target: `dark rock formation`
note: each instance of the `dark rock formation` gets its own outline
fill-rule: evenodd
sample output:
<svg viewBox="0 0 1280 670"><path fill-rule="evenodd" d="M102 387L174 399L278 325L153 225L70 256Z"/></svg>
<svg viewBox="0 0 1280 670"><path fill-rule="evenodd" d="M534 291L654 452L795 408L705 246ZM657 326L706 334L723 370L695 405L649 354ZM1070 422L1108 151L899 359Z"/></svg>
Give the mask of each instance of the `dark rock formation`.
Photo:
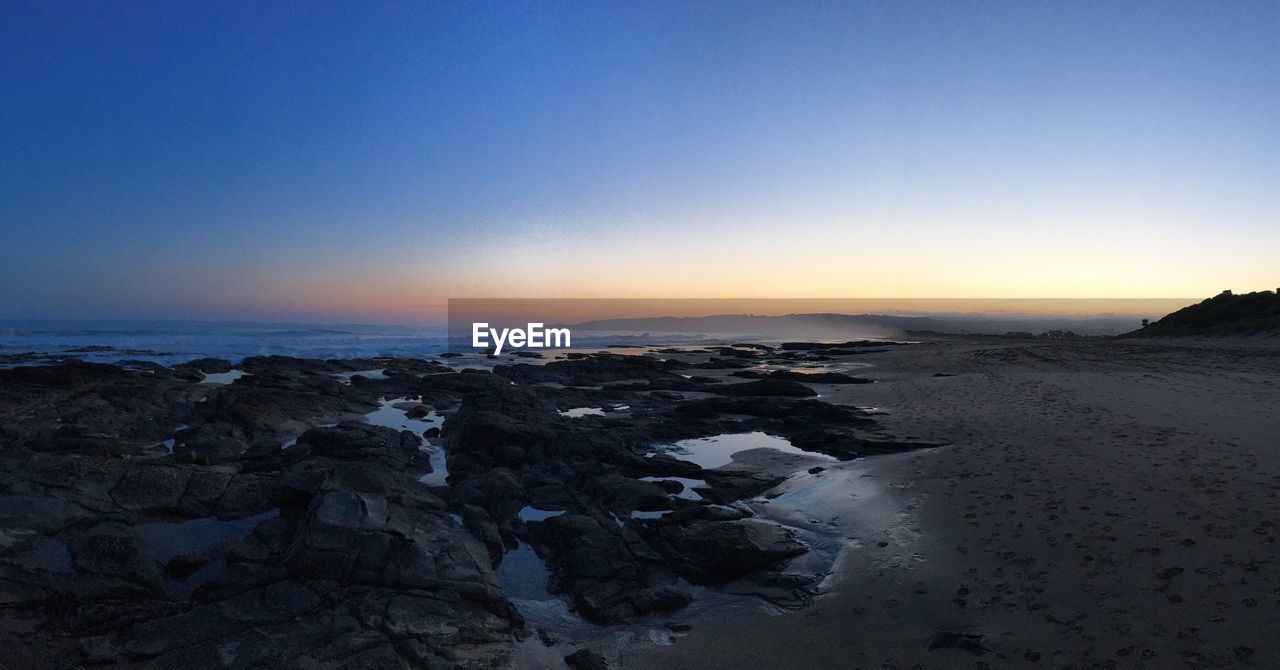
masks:
<svg viewBox="0 0 1280 670"><path fill-rule="evenodd" d="M684 376L685 362L604 353L458 372L433 362L403 359L322 361L270 356L248 358L235 367L249 373L232 384L200 384L205 373L230 370L229 362L204 358L178 367L100 365L72 360L0 370L0 638L14 667L501 667L509 664L512 638L524 625L494 572L510 550L525 542L548 564L549 588L589 622L616 623L679 610L692 599L680 580L709 585L752 579L750 593L783 594L798 587L778 567L807 549L789 530L730 503L761 494L784 479L779 475L704 468L653 447L659 442L756 430L787 438L797 447L844 457L914 447L876 434L873 420L857 409L820 402L806 383L859 383L855 377L771 373L746 383ZM360 417L394 399L409 420L443 413L444 427L424 432L448 453L449 486L427 486L418 479L432 470L421 435L365 423ZM777 355L812 356L810 350L737 345L721 349L699 369L733 371ZM583 650L565 659L576 668L602 667L603 659ZM581 406L607 408L602 416L567 417L559 411ZM705 480L691 496L673 477ZM521 518L527 506L551 515Z"/></svg>
<svg viewBox="0 0 1280 670"><path fill-rule="evenodd" d="M143 374L116 367L75 363L0 371L0 636L15 667L36 668L99 665L122 667L499 667L507 663L510 636L522 622L501 593L484 546L448 519L446 505L416 480L425 469L414 435L354 422L307 430L293 448L269 458L244 451L244 438L280 438L275 428L310 422L332 410L361 410L368 401L335 399L320 392L328 377L306 374L314 365L259 367L256 381L220 387L196 384L179 374ZM187 433L172 454L154 443ZM220 544L201 549L209 536L228 535Z"/></svg>
<svg viewBox="0 0 1280 670"><path fill-rule="evenodd" d="M804 553L808 548L794 536L794 532L772 523L756 519L741 519L726 521L705 521L688 524L672 524L655 526L646 535L654 546L674 563L681 576L696 584L716 584L732 581L768 566L778 561Z"/></svg>
<svg viewBox="0 0 1280 670"><path fill-rule="evenodd" d="M779 379L763 379L758 381L721 385L714 388L713 392L723 395L741 397L750 396L805 397L809 397L819 395L816 391L798 382Z"/></svg>
<svg viewBox="0 0 1280 670"><path fill-rule="evenodd" d="M608 664L605 658L586 649L582 649L564 657L565 664L574 670L608 670Z"/></svg>

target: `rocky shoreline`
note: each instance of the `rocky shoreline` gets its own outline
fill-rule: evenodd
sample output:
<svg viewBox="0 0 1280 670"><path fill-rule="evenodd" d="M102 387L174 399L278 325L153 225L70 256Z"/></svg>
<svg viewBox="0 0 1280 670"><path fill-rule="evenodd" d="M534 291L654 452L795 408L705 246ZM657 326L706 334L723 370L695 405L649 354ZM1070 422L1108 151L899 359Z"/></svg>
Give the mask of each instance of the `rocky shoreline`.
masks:
<svg viewBox="0 0 1280 670"><path fill-rule="evenodd" d="M836 346L800 343L560 354L544 361L509 355L474 366L456 358L329 360L253 356L238 364L207 358L171 367L142 362L99 364L67 359L0 370L0 596L0 637L18 667L509 667L518 641L533 637L572 667L604 667L605 659L528 623L498 574L509 551L530 546L547 569L546 588L580 620L596 627L662 620L685 609L706 588L761 597L788 608L805 605L823 575L790 567L810 549L794 529L758 516L744 504L814 464L812 456L771 452L710 468L662 446L725 435L758 435L834 461L935 445L886 435L868 411L821 400L821 388L871 382L838 370L835 364L891 345L857 342ZM396 420L373 421L380 409Z"/></svg>

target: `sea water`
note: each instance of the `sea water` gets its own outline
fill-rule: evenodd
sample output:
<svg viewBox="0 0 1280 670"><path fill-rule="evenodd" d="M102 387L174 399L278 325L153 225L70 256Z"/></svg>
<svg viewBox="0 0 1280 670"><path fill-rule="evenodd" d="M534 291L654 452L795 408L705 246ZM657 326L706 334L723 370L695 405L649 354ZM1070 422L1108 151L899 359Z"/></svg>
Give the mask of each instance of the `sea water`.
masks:
<svg viewBox="0 0 1280 670"><path fill-rule="evenodd" d="M171 365L205 357L223 358L237 364L248 356L277 355L324 359L343 359L385 356L414 357L435 355L446 350L446 330L442 327L221 322L135 321L0 320L0 355L30 352L71 356L94 362L116 362L122 360L141 360ZM111 347L107 350L75 351L88 347Z"/></svg>

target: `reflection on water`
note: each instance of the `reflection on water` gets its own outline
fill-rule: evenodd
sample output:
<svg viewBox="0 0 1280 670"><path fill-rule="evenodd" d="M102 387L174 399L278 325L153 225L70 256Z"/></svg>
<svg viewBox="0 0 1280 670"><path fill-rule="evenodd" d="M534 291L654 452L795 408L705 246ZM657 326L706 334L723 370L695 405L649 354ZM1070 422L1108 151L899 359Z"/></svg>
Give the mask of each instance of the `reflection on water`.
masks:
<svg viewBox="0 0 1280 670"><path fill-rule="evenodd" d="M443 486L447 484L448 471L447 464L446 451L443 446L435 445L424 447L428 453L430 463L432 471L420 477L419 481L429 486Z"/></svg>
<svg viewBox="0 0 1280 670"><path fill-rule="evenodd" d="M419 404L418 400L407 397L403 397L388 400L384 398L379 400L379 408L365 415L364 419L367 423L382 426L396 430L409 430L420 436L426 431L433 427L437 428L441 426L444 418L432 409L424 418L416 419L407 416L407 410Z"/></svg>
<svg viewBox="0 0 1280 670"><path fill-rule="evenodd" d="M230 549L249 535L258 524L279 514L278 510L270 510L259 515L227 521L212 517L208 517L173 523L160 522L138 524L134 528L151 549L152 553L162 565L180 557L187 558L194 562L203 562L196 570L181 578L166 576L165 590L174 599L186 599L200 586L219 576L226 566L225 558Z"/></svg>
<svg viewBox="0 0 1280 670"><path fill-rule="evenodd" d="M61 573L69 573L73 570L70 550L66 540L46 538L38 543L27 552L13 560L15 564L34 570L43 570Z"/></svg>
<svg viewBox="0 0 1280 670"><path fill-rule="evenodd" d="M271 510L255 516L226 521L213 517L199 518L181 522L160 522L137 524L135 529L147 543L158 560L165 562L181 555L202 554L237 542L246 536L261 522L278 515L278 510Z"/></svg>
<svg viewBox="0 0 1280 670"><path fill-rule="evenodd" d="M560 416L571 418L579 418L585 416L603 416L605 413L601 407L579 407L563 411L558 412Z"/></svg>
<svg viewBox="0 0 1280 670"><path fill-rule="evenodd" d="M647 476L641 478L641 481L657 482L666 481L675 481L680 483L685 487L676 497L694 501L701 500L702 496L697 493L694 489L700 487L706 487L707 485L705 481L701 479L696 479L676 477L657 477Z"/></svg>
<svg viewBox="0 0 1280 670"><path fill-rule="evenodd" d="M747 369L766 372L781 371L787 371L802 374L817 374L837 372L844 373L875 367L872 363L861 361L849 361L837 361L817 363L798 364L790 363L762 363Z"/></svg>
<svg viewBox="0 0 1280 670"><path fill-rule="evenodd" d="M217 384L221 385L230 384L242 377L250 375L243 370L233 369L229 371L221 373L207 373L199 383L204 384Z"/></svg>
<svg viewBox="0 0 1280 670"><path fill-rule="evenodd" d="M368 423L398 430L408 430L421 437L429 429L442 427L445 418L434 410L430 410L424 417L416 419L408 416L406 411L420 404L418 400L407 397L391 399L383 398L379 400L379 408L364 416L364 420ZM446 452L442 446L427 443L420 447L427 452L432 471L418 479L429 486L446 486L448 474Z"/></svg>
<svg viewBox="0 0 1280 670"><path fill-rule="evenodd" d="M706 469L715 469L731 463L733 454L751 449L768 448L786 453L810 456L835 461L832 457L803 450L793 446L787 439L757 432L718 435L713 437L682 440L672 445L658 448L669 452L681 460L692 462Z"/></svg>
<svg viewBox="0 0 1280 670"><path fill-rule="evenodd" d="M550 572L545 562L528 543L523 542L516 548L507 552L495 572L505 595L522 615L529 630L541 630L578 637L587 635L597 628L570 611L569 603L549 592Z"/></svg>
<svg viewBox="0 0 1280 670"><path fill-rule="evenodd" d="M542 510L529 506L525 506L518 513L519 518L527 522L532 521L542 521L546 519L562 515L566 512L562 510Z"/></svg>
<svg viewBox="0 0 1280 670"><path fill-rule="evenodd" d="M918 457L914 452L874 456L834 465L818 473L800 472L770 491L767 495L746 502L759 517L794 528L810 547L810 552L792 560L792 567L803 572L828 576L818 588L824 590L846 576L835 571L842 563L842 554L858 549L868 529L876 529L876 538L890 541L897 549L893 560L910 567L923 560L918 552L919 534L911 515L904 510L899 496L878 477L872 475L873 470L893 461Z"/></svg>
<svg viewBox="0 0 1280 670"><path fill-rule="evenodd" d="M655 519L659 519L673 511L671 510L647 511L633 510L630 514L630 519L644 519L648 520Z"/></svg>
<svg viewBox="0 0 1280 670"><path fill-rule="evenodd" d="M507 596L513 600L551 600L556 599L548 590L550 572L542 558L538 556L530 545L522 542L518 547L507 552L496 572Z"/></svg>

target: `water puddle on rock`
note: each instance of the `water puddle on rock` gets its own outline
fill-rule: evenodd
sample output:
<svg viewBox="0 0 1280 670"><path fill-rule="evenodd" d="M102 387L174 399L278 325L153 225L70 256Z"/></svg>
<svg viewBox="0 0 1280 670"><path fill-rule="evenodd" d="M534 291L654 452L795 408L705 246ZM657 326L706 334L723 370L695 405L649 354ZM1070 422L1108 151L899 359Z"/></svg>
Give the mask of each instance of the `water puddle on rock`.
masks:
<svg viewBox="0 0 1280 670"><path fill-rule="evenodd" d="M65 539L44 538L26 553L14 559L15 563L26 568L36 570L44 570L59 573L69 573L73 571L73 566L68 543Z"/></svg>
<svg viewBox="0 0 1280 670"><path fill-rule="evenodd" d="M345 384L351 384L352 377L357 376L361 376L373 380L382 380L386 379L385 369L369 369L349 372L337 373L333 376Z"/></svg>
<svg viewBox="0 0 1280 670"><path fill-rule="evenodd" d="M682 491L675 495L680 498L693 501L702 500L702 496L693 489L708 486L704 480L678 477L657 477L647 476L641 478L641 481L655 482L668 481L675 481L681 483L684 487Z"/></svg>
<svg viewBox="0 0 1280 670"><path fill-rule="evenodd" d="M805 365L783 364L768 363L757 366L752 369L768 372L782 370L802 374L847 373L854 371L863 371L875 367L872 363L855 361L843 361L828 363L817 363Z"/></svg>
<svg viewBox="0 0 1280 670"><path fill-rule="evenodd" d="M539 630L571 638L591 637L597 627L583 620L571 611L568 602L549 592L550 571L546 563L527 542L521 542L519 546L507 552L495 573L502 587L504 594L525 619L526 628L531 631Z"/></svg>
<svg viewBox="0 0 1280 670"><path fill-rule="evenodd" d="M418 400L408 397L402 397L391 399L383 398L379 400L379 408L364 416L364 420L368 423L398 430L408 430L425 439L421 449L427 452L432 471L420 477L420 481L431 486L439 486L446 485L448 476L446 452L442 446L431 444L429 439L425 438L424 433L433 428L442 428L444 417L432 409L423 417L415 419L408 416L407 411L420 404Z"/></svg>
<svg viewBox="0 0 1280 670"><path fill-rule="evenodd" d="M199 587L220 575L226 566L226 554L253 531L259 523L278 515L278 510L271 510L258 515L232 520L222 520L215 517L200 518L179 522L159 522L139 524L133 527L150 548L153 554L162 565L167 565L175 559L183 559L197 568L180 578L172 575L166 569L165 590L174 599L185 600Z"/></svg>
<svg viewBox="0 0 1280 670"><path fill-rule="evenodd" d="M603 626L587 622L571 611L567 601L548 591L550 572L546 564L526 542L506 553L502 563L495 571L504 593L524 618L527 632L540 632L545 635L528 635L514 647L514 667L534 669L564 669L563 657L578 648L588 646L613 659L628 645L639 641L667 646L682 634L668 628L669 624L710 609L727 609L740 608L777 613L781 611L759 599L722 594L680 581L679 586L694 596L694 602L687 608L673 615L648 617L642 620L626 624Z"/></svg>
<svg viewBox="0 0 1280 670"><path fill-rule="evenodd" d="M500 565L495 571L503 587L504 593L519 607L522 602L541 602L559 599L548 591L550 572L545 562L528 543L521 542L518 547L506 552Z"/></svg>
<svg viewBox="0 0 1280 670"><path fill-rule="evenodd" d="M672 512L672 510L646 511L636 510L632 510L629 518L633 519L648 520L660 519L664 516Z"/></svg>
<svg viewBox="0 0 1280 670"><path fill-rule="evenodd" d="M591 626L569 611L569 603L549 592L550 571L546 563L527 542L521 542L516 548L506 552L501 563L495 572L506 596L526 620L527 628L553 631L579 630ZM527 522L538 522L564 514L563 510L544 510L525 505L518 513L519 518Z"/></svg>
<svg viewBox="0 0 1280 670"><path fill-rule="evenodd" d="M392 399L379 399L379 408L364 416L364 420L368 423L385 427L395 430L408 430L420 436L431 428L440 428L445 418L431 409L423 418L410 418L406 411L421 403L417 400L407 397L401 397Z"/></svg>
<svg viewBox="0 0 1280 670"><path fill-rule="evenodd" d="M558 412L560 416L571 418L578 418L586 416L604 416L605 413L602 407L579 407L563 411Z"/></svg>
<svg viewBox="0 0 1280 670"><path fill-rule="evenodd" d="M790 454L801 455L832 461L837 460L832 457L799 449L783 438L757 431L748 433L725 434L711 437L682 440L672 445L660 445L658 449L669 453L678 459L694 463L706 469L715 469L732 463L734 454L752 449L767 448Z"/></svg>
<svg viewBox="0 0 1280 670"><path fill-rule="evenodd" d="M546 510L538 509L530 506L526 506L518 512L518 517L527 522L534 521L542 521L546 519L562 515L566 512L562 510Z"/></svg>
<svg viewBox="0 0 1280 670"><path fill-rule="evenodd" d="M435 445L424 447L427 450L432 470L431 472L420 477L419 481L429 486L446 486L448 474L446 453L443 447Z"/></svg>
<svg viewBox="0 0 1280 670"><path fill-rule="evenodd" d="M251 375L243 370L234 369L227 372L219 373L207 373L199 383L202 384L210 384L223 385L230 384L242 377Z"/></svg>

